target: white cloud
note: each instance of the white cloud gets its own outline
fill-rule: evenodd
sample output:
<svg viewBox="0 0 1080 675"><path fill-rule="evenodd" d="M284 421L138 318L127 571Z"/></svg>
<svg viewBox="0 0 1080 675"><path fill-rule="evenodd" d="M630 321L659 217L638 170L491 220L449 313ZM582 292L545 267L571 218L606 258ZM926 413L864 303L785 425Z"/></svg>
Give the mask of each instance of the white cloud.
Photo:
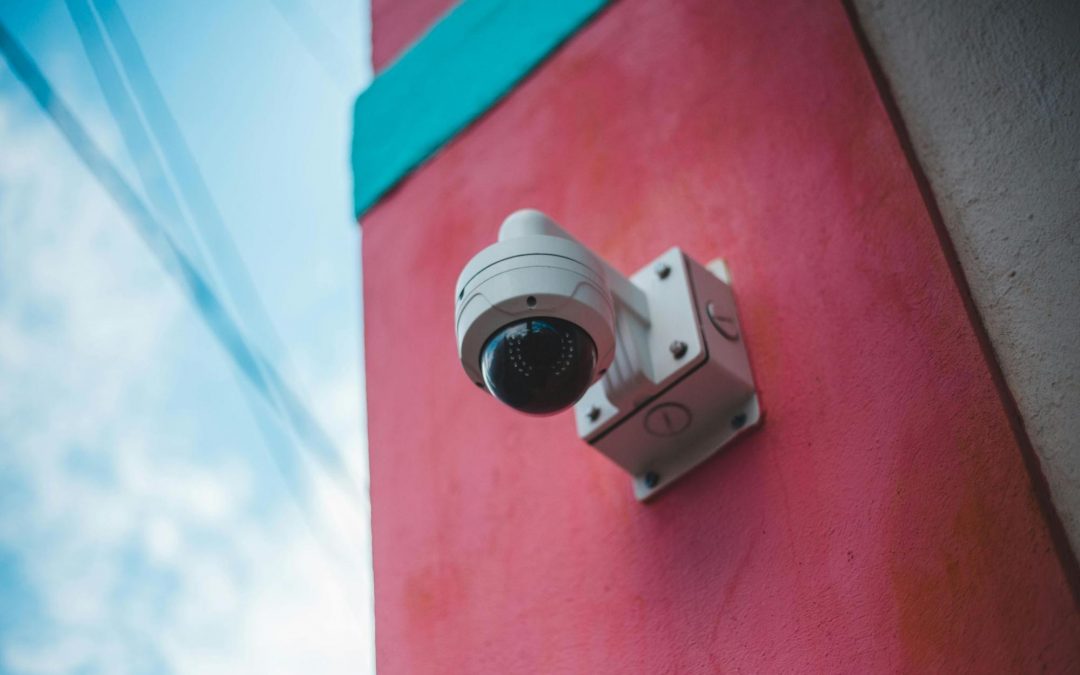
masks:
<svg viewBox="0 0 1080 675"><path fill-rule="evenodd" d="M19 489L0 500L0 553L17 561L18 579L0 579L0 592L15 583L28 600L24 614L0 635L0 670L13 673L124 672L237 673L356 673L370 669L372 629L366 489L343 490L342 483L307 464L308 498L299 506L274 476L250 419L222 420L217 397L237 399L236 390L216 391L218 380L199 381L229 366L176 287L42 115L34 112L26 99L0 98L0 482ZM366 483L356 376L318 388L314 399L349 461L347 487ZM0 69L0 91L17 91L8 71Z"/></svg>

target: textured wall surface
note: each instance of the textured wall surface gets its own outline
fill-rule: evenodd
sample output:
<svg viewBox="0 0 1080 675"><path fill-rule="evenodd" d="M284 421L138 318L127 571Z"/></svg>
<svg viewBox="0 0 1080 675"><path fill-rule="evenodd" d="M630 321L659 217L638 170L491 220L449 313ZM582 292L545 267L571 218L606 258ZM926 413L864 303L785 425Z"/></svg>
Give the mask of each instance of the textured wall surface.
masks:
<svg viewBox="0 0 1080 675"><path fill-rule="evenodd" d="M975 300L1011 391L1016 399L1074 551L1080 551L1080 4L1072 0L1017 2L914 0L856 0L859 17L885 72L920 161L931 184Z"/></svg>
<svg viewBox="0 0 1080 675"><path fill-rule="evenodd" d="M426 31L428 27L455 4L456 0L371 0L372 24L372 58L374 70L380 71Z"/></svg>
<svg viewBox="0 0 1080 675"><path fill-rule="evenodd" d="M376 78L358 98L354 110L354 133L352 157L356 214L362 214L413 169L488 110L548 56L555 47L577 32L581 25L597 14L610 0L468 0L440 17L430 29Z"/></svg>
<svg viewBox="0 0 1080 675"><path fill-rule="evenodd" d="M365 318L378 667L381 673L550 672L1067 672L1080 664L1080 619L995 382L925 204L841 5L806 1L620 0L568 43L513 93L391 193L364 220ZM477 389L459 367L453 331L453 284L464 262L494 239L503 216L524 205L545 210L625 273L676 243L701 260L728 258L766 414L765 426L644 506L633 499L627 475L577 439L570 415L536 419L513 413Z"/></svg>

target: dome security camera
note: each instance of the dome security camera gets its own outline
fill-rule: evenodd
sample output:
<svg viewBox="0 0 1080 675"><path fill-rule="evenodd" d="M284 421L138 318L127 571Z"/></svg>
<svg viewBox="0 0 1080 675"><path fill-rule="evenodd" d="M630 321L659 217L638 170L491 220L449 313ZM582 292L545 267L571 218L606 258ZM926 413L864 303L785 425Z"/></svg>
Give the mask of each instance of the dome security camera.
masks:
<svg viewBox="0 0 1080 675"><path fill-rule="evenodd" d="M456 286L456 330L460 362L472 381L512 408L533 415L551 415L574 405L578 435L633 475L635 497L646 500L760 421L761 413L724 261L703 267L674 247L628 280L538 210L519 210L504 220L496 243L479 252L463 269Z"/></svg>

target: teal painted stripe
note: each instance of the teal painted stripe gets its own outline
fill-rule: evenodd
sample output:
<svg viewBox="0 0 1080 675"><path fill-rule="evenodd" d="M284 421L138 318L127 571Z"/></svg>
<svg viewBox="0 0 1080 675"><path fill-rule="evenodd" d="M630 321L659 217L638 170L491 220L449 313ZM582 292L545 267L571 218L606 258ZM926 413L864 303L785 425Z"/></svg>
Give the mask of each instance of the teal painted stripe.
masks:
<svg viewBox="0 0 1080 675"><path fill-rule="evenodd" d="M610 0L463 0L385 71L358 97L355 107L352 155L355 206L358 218L417 166L504 96L553 50L576 31Z"/></svg>

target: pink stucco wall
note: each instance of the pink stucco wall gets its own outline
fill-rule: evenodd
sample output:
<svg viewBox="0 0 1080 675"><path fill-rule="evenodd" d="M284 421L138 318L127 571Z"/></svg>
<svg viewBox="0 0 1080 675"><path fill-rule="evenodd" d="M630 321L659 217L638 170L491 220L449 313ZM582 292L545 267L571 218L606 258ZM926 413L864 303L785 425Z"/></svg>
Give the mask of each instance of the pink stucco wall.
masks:
<svg viewBox="0 0 1080 675"><path fill-rule="evenodd" d="M932 222L840 3L802 1L620 0L571 41L514 93L392 193L363 220L366 352L374 547L377 660L380 673L875 672L1063 672L1080 670L1080 619L1003 404ZM676 243L701 260L728 259L767 416L764 427L645 506L633 500L627 475L577 439L570 415L534 420L501 406L470 383L457 361L452 320L454 280L468 257L491 241L503 216L525 205L543 209L626 273Z"/></svg>
<svg viewBox="0 0 1080 675"><path fill-rule="evenodd" d="M372 61L376 71L382 70L424 33L428 27L455 4L455 0L370 0L373 27L372 38Z"/></svg>

